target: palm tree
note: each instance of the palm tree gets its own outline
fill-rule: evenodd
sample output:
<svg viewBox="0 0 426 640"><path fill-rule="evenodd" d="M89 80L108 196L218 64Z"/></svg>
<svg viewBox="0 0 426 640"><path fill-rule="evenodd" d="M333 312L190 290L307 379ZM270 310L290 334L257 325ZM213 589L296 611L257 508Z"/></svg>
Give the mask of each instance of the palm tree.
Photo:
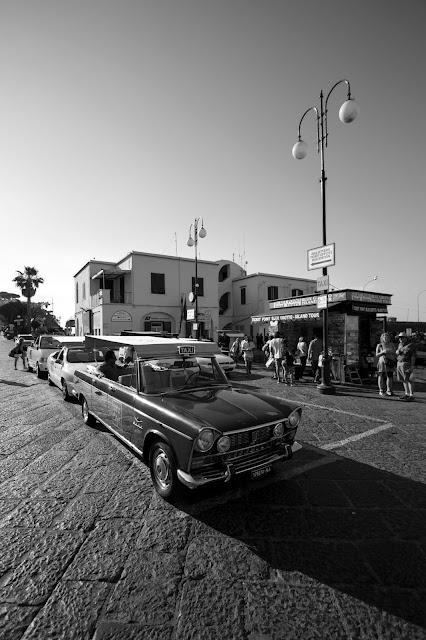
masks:
<svg viewBox="0 0 426 640"><path fill-rule="evenodd" d="M27 297L27 319L28 329L31 330L31 298L35 295L36 291L40 284L44 283L44 279L38 275L38 270L34 267L25 266L23 272L17 270L18 275L12 280L21 291L22 296Z"/></svg>

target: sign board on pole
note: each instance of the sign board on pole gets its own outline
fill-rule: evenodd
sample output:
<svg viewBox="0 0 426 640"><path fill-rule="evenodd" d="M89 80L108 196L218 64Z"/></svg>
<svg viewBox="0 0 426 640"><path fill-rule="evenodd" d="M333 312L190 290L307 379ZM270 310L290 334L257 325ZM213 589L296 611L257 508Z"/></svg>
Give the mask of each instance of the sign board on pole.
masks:
<svg viewBox="0 0 426 640"><path fill-rule="evenodd" d="M194 320L195 318L195 309L187 309L187 315L186 319L189 320Z"/></svg>
<svg viewBox="0 0 426 640"><path fill-rule="evenodd" d="M327 293L326 295L322 295L317 297L317 309L326 309L327 307Z"/></svg>
<svg viewBox="0 0 426 640"><path fill-rule="evenodd" d="M317 279L317 290L318 292L323 291L328 291L329 287L329 277L330 276L326 275Z"/></svg>
<svg viewBox="0 0 426 640"><path fill-rule="evenodd" d="M335 265L335 243L308 250L307 259L308 257L308 270L314 270L320 268L324 268Z"/></svg>

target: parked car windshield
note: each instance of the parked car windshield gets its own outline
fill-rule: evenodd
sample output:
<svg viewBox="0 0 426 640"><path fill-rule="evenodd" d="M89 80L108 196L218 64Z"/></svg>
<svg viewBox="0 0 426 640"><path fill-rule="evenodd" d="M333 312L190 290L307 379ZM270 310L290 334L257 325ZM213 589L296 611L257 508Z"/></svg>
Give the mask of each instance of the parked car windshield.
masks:
<svg viewBox="0 0 426 640"><path fill-rule="evenodd" d="M67 359L69 363L79 363L100 362L104 362L104 357L102 351L97 349L70 349L67 355Z"/></svg>
<svg viewBox="0 0 426 640"><path fill-rule="evenodd" d="M213 384L228 384L228 380L214 357L212 358L206 358L207 367L200 368L196 358L190 359L153 359L139 362L140 370L141 389L144 393L153 394L186 390L192 388L210 386Z"/></svg>
<svg viewBox="0 0 426 640"><path fill-rule="evenodd" d="M46 349L53 348L60 348L61 344L57 339L52 336L47 336L40 339L40 348L43 349L48 348Z"/></svg>

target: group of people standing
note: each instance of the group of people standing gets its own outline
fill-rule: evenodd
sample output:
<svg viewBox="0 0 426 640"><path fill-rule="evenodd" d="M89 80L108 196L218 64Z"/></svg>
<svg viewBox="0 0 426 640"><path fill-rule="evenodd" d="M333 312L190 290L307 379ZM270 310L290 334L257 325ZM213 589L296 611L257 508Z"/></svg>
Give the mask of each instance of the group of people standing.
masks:
<svg viewBox="0 0 426 640"><path fill-rule="evenodd" d="M385 332L381 335L379 343L376 348L379 396L393 396L393 383L395 370L398 377L403 383L404 395L398 399L404 401L414 401L414 393L412 377L416 356L416 349L415 344L410 342L408 335L402 332L398 334L399 343L396 348L390 333Z"/></svg>

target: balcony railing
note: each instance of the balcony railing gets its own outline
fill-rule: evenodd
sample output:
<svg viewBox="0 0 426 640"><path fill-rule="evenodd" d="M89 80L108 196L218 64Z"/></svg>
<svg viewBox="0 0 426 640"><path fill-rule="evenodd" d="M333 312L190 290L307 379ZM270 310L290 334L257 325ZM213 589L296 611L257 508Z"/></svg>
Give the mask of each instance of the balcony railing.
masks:
<svg viewBox="0 0 426 640"><path fill-rule="evenodd" d="M132 292L113 292L108 289L101 289L95 294L91 296L91 308L104 304L132 304Z"/></svg>

